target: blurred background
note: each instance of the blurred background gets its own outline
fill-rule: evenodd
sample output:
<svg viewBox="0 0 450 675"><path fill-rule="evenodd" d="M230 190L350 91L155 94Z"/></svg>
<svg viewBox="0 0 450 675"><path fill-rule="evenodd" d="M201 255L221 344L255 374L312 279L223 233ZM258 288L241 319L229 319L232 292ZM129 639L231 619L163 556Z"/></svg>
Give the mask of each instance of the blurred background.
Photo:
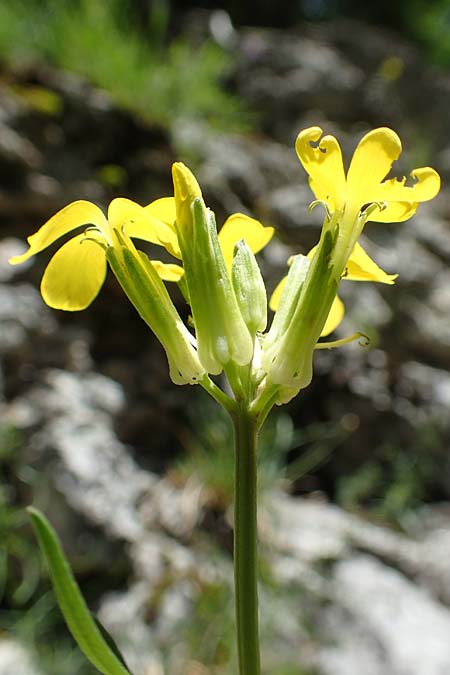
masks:
<svg viewBox="0 0 450 675"><path fill-rule="evenodd" d="M135 675L230 675L236 671L232 590L232 466L231 431L223 414L198 387L176 387L170 383L163 351L126 300L111 274L95 304L82 313L66 314L48 309L39 297L39 280L55 246L27 265L11 268L6 259L24 249L24 239L70 200L87 199L105 207L114 196L126 196L144 204L171 192L170 165L177 158L192 167L220 224L230 212L243 211L277 228L277 240L258 257L270 290L281 277L291 253L307 251L318 239L322 214L306 209L313 198L293 147L299 129L315 124L338 136L347 159L364 131L383 124L397 130L405 147L396 173L432 164L444 177L441 195L404 225L367 225L363 244L385 271L400 274L395 286L342 282L342 294L348 311L338 337L360 330L371 336L370 349L352 345L316 356L314 383L289 405L274 412L260 441L260 486L261 609L264 674L277 675L440 675L450 671L450 419L450 195L450 0L404 0L363 3L356 0L267 0L187 3L164 0L11 0L0 4L0 552L0 675L94 675L65 629L23 508L31 502L43 509L58 530L88 603L118 641Z"/></svg>

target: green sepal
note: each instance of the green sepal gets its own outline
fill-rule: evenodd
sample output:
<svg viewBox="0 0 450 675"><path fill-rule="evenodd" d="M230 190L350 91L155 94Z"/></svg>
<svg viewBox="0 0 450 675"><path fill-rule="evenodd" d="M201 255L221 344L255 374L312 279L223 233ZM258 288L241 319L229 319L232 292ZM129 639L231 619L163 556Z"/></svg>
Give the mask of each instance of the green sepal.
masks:
<svg viewBox="0 0 450 675"><path fill-rule="evenodd" d="M295 311L298 305L300 296L305 279L310 266L311 262L306 256L299 254L290 258L290 265L287 277L271 327L264 341L264 350L267 355L265 360L270 360L269 351L277 350L278 340L283 337L288 329Z"/></svg>
<svg viewBox="0 0 450 675"><path fill-rule="evenodd" d="M41 549L46 559L57 601L69 629L81 650L90 662L104 675L131 675L129 670L125 666L122 659L115 655L113 651L108 645L89 610L78 586L55 531L46 518L39 510L29 506L28 511Z"/></svg>
<svg viewBox="0 0 450 675"><path fill-rule="evenodd" d="M165 349L168 360L171 380L176 384L196 384L207 374L201 364L196 351L192 344L193 339L178 313L163 282L146 255L136 250L130 239L115 231L119 244L108 248L106 255L111 268L127 296L143 319L154 333Z"/></svg>
<svg viewBox="0 0 450 675"><path fill-rule="evenodd" d="M284 302L285 293L282 294L279 307L281 314L279 320L276 313L273 326L269 332L267 344L264 343L263 366L267 373L270 382L280 386L279 403L287 402L303 388L309 384L312 378L312 361L315 346L319 338L337 292L338 285L334 277L331 261L337 235L337 231L326 230L323 234L316 253L309 266L297 294L294 285L285 292L291 294L291 302Z"/></svg>
<svg viewBox="0 0 450 675"><path fill-rule="evenodd" d="M223 257L219 242L213 213L206 208L202 199L196 198L192 206L192 231L176 226L183 262L197 340L199 359L209 374L219 374L229 362L239 365L246 365L251 361L253 353L253 341L242 316L235 296L230 276Z"/></svg>
<svg viewBox="0 0 450 675"><path fill-rule="evenodd" d="M238 305L242 316L251 336L254 337L257 332L261 332L265 330L267 323L267 296L265 286L258 264L254 255L243 238L235 246L231 272L232 283Z"/></svg>

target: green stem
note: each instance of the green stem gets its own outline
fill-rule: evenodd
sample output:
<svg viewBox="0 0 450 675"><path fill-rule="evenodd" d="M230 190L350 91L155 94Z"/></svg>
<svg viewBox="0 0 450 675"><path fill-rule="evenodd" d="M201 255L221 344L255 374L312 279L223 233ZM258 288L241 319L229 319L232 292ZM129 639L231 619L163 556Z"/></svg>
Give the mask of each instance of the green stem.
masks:
<svg viewBox="0 0 450 675"><path fill-rule="evenodd" d="M241 403L233 418L235 442L235 493L234 538L235 597L239 666L239 675L259 675L260 671L257 585L257 462L256 455L257 425L256 416L249 411L246 403Z"/></svg>
<svg viewBox="0 0 450 675"><path fill-rule="evenodd" d="M236 408L235 400L231 398L224 392L206 375L202 380L199 381L199 384L232 416Z"/></svg>

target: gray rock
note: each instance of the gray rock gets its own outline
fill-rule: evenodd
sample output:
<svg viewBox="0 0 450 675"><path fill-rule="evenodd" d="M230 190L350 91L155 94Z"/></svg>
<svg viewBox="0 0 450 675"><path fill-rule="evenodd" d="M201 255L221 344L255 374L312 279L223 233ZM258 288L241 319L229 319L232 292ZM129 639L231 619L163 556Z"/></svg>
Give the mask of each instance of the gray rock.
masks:
<svg viewBox="0 0 450 675"><path fill-rule="evenodd" d="M37 331L44 334L49 333L55 328L55 322L49 311L47 311L37 290L29 284L23 283L12 286L5 284L0 284L0 353L16 348L28 340L30 332Z"/></svg>
<svg viewBox="0 0 450 675"><path fill-rule="evenodd" d="M331 609L333 630L331 637L334 645L324 649L319 660L322 672L327 675L338 674L359 675L363 662L365 673L381 673L397 675L444 675L450 671L450 646L448 640L450 629L450 611L442 606L425 590L417 587L397 571L368 556L357 556L338 563L333 570L332 584L335 590L336 602L342 611ZM337 636L341 636L341 641L336 645Z"/></svg>
<svg viewBox="0 0 450 675"><path fill-rule="evenodd" d="M0 641L0 675L42 675L35 663L33 657L21 643L11 638L2 638Z"/></svg>

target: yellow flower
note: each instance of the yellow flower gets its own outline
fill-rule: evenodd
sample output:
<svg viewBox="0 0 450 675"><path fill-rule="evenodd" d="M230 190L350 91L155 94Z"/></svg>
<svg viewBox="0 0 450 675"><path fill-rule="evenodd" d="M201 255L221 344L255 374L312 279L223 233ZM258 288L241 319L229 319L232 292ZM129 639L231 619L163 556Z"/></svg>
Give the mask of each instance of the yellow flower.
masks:
<svg viewBox="0 0 450 675"><path fill-rule="evenodd" d="M97 206L87 201L78 201L70 204L55 215L34 234L28 238L29 248L27 252L10 260L10 264L19 264L47 247L62 236L78 228L88 226L85 230L68 241L55 253L45 270L41 284L41 290L44 300L52 307L71 311L84 309L94 300L104 281L108 262L124 291L144 321L148 324L165 349L169 364L170 376L176 384L195 384L203 380L206 373L195 348L195 340L183 323L173 303L161 278L167 272L170 276L170 267L158 261L150 261L145 254L136 250L130 236L139 236L150 241L157 240L156 231L159 225L142 207L129 200L120 198L112 201L108 209L108 220Z"/></svg>
<svg viewBox="0 0 450 675"><path fill-rule="evenodd" d="M401 222L413 216L420 202L432 199L439 192L440 178L436 171L429 167L414 170L411 175L415 182L410 186L406 185L406 178L383 180L390 170L393 162L399 157L402 143L395 132L387 128L376 129L365 135L356 148L348 171L345 175L341 150L338 141L332 136L322 136L322 131L318 126L303 130L299 135L296 142L297 155L310 177L310 185L318 201L324 203L327 210L329 226L338 224L339 231L332 261L341 278L352 281L370 281L393 284L397 276L385 273L368 255L357 241L366 221L383 222ZM320 337L328 335L338 326L344 315L344 306L341 300L336 296ZM271 310L276 311L286 280L285 276L275 289L270 301ZM308 258L312 259L317 249L317 245L308 253Z"/></svg>
<svg viewBox="0 0 450 675"><path fill-rule="evenodd" d="M310 186L317 199L325 204L329 212L330 227L339 224L338 239L333 257L333 263L340 276L350 258L356 243L367 220L384 223L405 221L415 214L419 203L430 200L436 196L440 188L440 178L437 172L428 166L411 171L411 185L406 185L407 177L386 179L394 162L400 156L402 148L400 139L394 131L385 127L372 130L361 139L353 155L347 174L345 174L341 150L338 141L331 135L323 136L321 127L312 127L299 132L296 143L296 150L300 161L309 175Z"/></svg>
<svg viewBox="0 0 450 675"><path fill-rule="evenodd" d="M44 273L41 284L41 293L46 303L53 308L69 311L75 311L84 309L91 304L100 290L105 278L107 266L105 253L108 248L117 246L117 231L123 230L131 237L136 237L159 243L156 231L159 224L144 208L128 199L118 198L111 202L108 209L108 219L95 204L82 200L71 203L57 213L36 232L28 238L29 248L23 255L12 257L9 262L14 265L19 264L43 250L63 236L82 227L86 229L65 243L52 257ZM162 278L173 278L175 265L167 265L159 261L151 261Z"/></svg>
<svg viewBox="0 0 450 675"><path fill-rule="evenodd" d="M396 275L388 275L373 262L357 242L367 220L382 222L407 221L416 211L419 203L434 198L440 189L440 178L436 171L429 167L416 169L411 173L412 185L406 185L406 179L385 179L401 151L401 142L396 133L387 128L375 129L364 136L356 148L346 175L340 147L334 136L323 136L319 126L300 131L296 143L296 150L301 163L309 175L310 185L317 199L313 204L323 203L326 213L319 243L307 257L295 256L288 277L276 291L270 305L276 309L273 323L264 341L262 363L270 381L279 387L278 402L286 402L311 381L313 351L327 344L318 342L320 336L328 334L338 325L343 316L344 307L336 295L341 278L392 283Z"/></svg>

